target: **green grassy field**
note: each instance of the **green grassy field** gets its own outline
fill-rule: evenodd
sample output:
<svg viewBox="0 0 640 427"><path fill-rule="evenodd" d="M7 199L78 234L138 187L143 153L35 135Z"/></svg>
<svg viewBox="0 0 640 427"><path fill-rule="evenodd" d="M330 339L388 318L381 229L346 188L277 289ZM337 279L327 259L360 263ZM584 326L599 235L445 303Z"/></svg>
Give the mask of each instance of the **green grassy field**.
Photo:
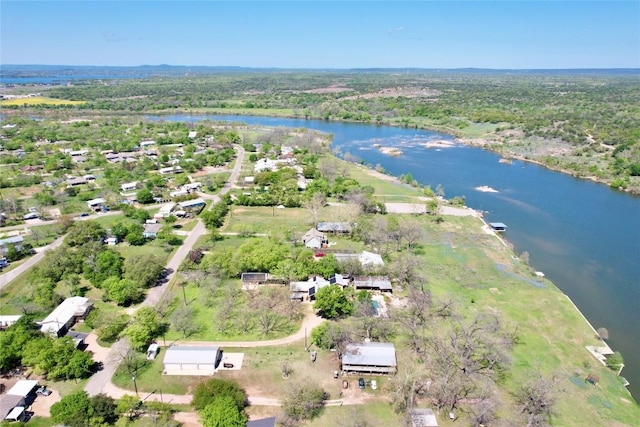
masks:
<svg viewBox="0 0 640 427"><path fill-rule="evenodd" d="M20 106L25 105L39 105L43 104L50 105L79 105L86 104L86 101L76 101L57 99L40 96L36 97L22 98L15 99L1 100L0 105L9 106L16 105Z"/></svg>

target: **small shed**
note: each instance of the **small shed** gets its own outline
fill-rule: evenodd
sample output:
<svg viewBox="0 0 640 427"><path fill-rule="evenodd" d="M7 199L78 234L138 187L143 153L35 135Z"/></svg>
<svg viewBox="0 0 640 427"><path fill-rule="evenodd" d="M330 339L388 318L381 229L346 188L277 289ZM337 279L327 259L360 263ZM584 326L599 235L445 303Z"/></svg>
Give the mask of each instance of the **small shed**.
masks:
<svg viewBox="0 0 640 427"><path fill-rule="evenodd" d="M167 348L164 359L164 374L169 375L213 375L219 365L222 355L220 348L217 346L172 346Z"/></svg>

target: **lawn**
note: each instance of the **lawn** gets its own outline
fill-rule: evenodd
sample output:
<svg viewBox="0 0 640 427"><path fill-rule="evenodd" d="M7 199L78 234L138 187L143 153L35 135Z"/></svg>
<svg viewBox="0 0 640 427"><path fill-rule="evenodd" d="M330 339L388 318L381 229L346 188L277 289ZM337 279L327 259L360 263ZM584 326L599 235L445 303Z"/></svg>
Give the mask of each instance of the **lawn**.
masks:
<svg viewBox="0 0 640 427"><path fill-rule="evenodd" d="M232 205L230 215L224 225L220 230L222 232L249 232L259 234L264 233L272 235L285 235L288 230L297 229L308 229L312 224L311 212L303 208L292 208L278 209L274 207L258 207L238 206Z"/></svg>
<svg viewBox="0 0 640 427"><path fill-rule="evenodd" d="M136 377L136 384L141 397L153 392L169 394L192 394L194 388L198 381L205 377L166 375L162 375L163 367L163 351L161 351L157 358L152 361L147 361L138 371ZM128 374L123 364L118 367L118 368L111 381L117 386L129 390L134 394L135 386L131 375Z"/></svg>
<svg viewBox="0 0 640 427"><path fill-rule="evenodd" d="M172 328L167 332L166 337L167 342L174 341L186 342L191 341L258 341L266 339L273 339L291 335L300 328L301 321L286 321L266 336L262 334L259 325L255 324L247 333L242 333L236 328L231 328L227 323L227 328L222 330L218 327L219 323L218 319L219 301L225 297L225 290L221 288L217 292L216 297L212 304L206 305L207 298L203 290L190 283L184 289L174 285L169 291L173 298L173 304L176 308L182 305L185 298L188 306L194 310L194 317L191 323L198 326L199 330L185 338L183 334ZM248 310L246 298L242 295L234 298L235 306L229 319L234 320L239 313ZM240 288L240 281L236 279L227 284L227 286Z"/></svg>

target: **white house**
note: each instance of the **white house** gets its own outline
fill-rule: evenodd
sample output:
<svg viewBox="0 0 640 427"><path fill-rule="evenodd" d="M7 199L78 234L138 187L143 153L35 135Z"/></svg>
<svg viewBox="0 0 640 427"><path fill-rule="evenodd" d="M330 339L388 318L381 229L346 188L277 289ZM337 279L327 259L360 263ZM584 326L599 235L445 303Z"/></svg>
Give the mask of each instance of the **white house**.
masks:
<svg viewBox="0 0 640 427"><path fill-rule="evenodd" d="M139 145L140 145L141 148L151 146L156 144L156 141L150 140L146 140L148 141L141 141Z"/></svg>
<svg viewBox="0 0 640 427"><path fill-rule="evenodd" d="M180 202L178 204L181 209L193 209L204 206L205 205L205 201L201 198L195 198L197 199L188 200Z"/></svg>
<svg viewBox="0 0 640 427"><path fill-rule="evenodd" d="M271 171L276 171L278 167L277 163L274 161L270 159L264 158L258 160L254 166L254 171L256 172Z"/></svg>
<svg viewBox="0 0 640 427"><path fill-rule="evenodd" d="M173 209L176 205L175 203L168 203L170 204L163 205L155 216L158 217L165 218L171 215L171 213Z"/></svg>
<svg viewBox="0 0 640 427"><path fill-rule="evenodd" d="M77 320L84 319L91 309L93 305L91 301L85 297L75 296L66 299L43 320L40 323L42 333L48 333L54 336L62 336L70 327L74 325Z"/></svg>
<svg viewBox="0 0 640 427"><path fill-rule="evenodd" d="M5 329L17 322L22 316L23 315L0 315L0 330Z"/></svg>
<svg viewBox="0 0 640 427"><path fill-rule="evenodd" d="M363 251L359 257L360 262L363 267L384 267L384 262L381 255L366 251Z"/></svg>
<svg viewBox="0 0 640 427"><path fill-rule="evenodd" d="M188 138L191 139L193 139L197 137L197 132L195 131L190 131L188 134Z"/></svg>
<svg viewBox="0 0 640 427"><path fill-rule="evenodd" d="M180 173L182 172L182 168L179 166L168 166L170 167L161 168L159 171L159 173L165 175L167 174Z"/></svg>
<svg viewBox="0 0 640 427"><path fill-rule="evenodd" d="M103 198L95 198L97 199L92 199L87 201L87 206L91 209L99 208L100 207L106 204L106 200Z"/></svg>
<svg viewBox="0 0 640 427"><path fill-rule="evenodd" d="M126 192L127 191L131 191L136 190L137 186L137 182L128 182L130 183L125 183L121 185L121 190Z"/></svg>
<svg viewBox="0 0 640 427"><path fill-rule="evenodd" d="M163 362L164 366L163 374L168 375L213 375L215 372L221 360L222 354L218 346L171 346L166 349Z"/></svg>
<svg viewBox="0 0 640 427"><path fill-rule="evenodd" d="M292 300L299 300L301 301L314 299L317 292L320 289L330 285L330 282L319 276L314 276L305 281L294 281L290 282L290 296Z"/></svg>
<svg viewBox="0 0 640 427"><path fill-rule="evenodd" d="M186 190L182 190L182 189L180 190L175 190L170 192L169 195L171 198L178 197L182 197L187 195L190 193Z"/></svg>

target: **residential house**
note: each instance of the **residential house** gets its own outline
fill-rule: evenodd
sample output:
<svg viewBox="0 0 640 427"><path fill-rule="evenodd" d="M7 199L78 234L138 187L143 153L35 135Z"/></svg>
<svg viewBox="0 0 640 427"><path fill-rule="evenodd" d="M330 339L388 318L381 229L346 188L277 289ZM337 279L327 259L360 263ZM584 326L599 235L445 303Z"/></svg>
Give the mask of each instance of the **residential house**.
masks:
<svg viewBox="0 0 640 427"><path fill-rule="evenodd" d="M0 239L0 256L4 257L11 246L17 251L19 251L22 249L22 245L24 240L22 236L16 235L17 236L12 236Z"/></svg>
<svg viewBox="0 0 640 427"><path fill-rule="evenodd" d="M357 290L375 290L383 292L392 292L392 286L390 281L388 277L382 276L357 276L352 279L352 283L356 291Z"/></svg>
<svg viewBox="0 0 640 427"><path fill-rule="evenodd" d="M320 276L316 276L314 275L306 281L294 281L290 282L290 296L292 300L307 301L315 300L315 295L319 289L323 288L330 285L330 282Z"/></svg>
<svg viewBox="0 0 640 427"><path fill-rule="evenodd" d="M374 342L366 342L364 343L355 343L347 344L344 354L342 356L342 370L346 373L369 374L395 374L397 371L397 363L394 343Z"/></svg>
<svg viewBox="0 0 640 427"><path fill-rule="evenodd" d="M143 237L148 239L151 238L156 238L158 233L161 229L162 228L162 224L158 223L149 223L144 225Z"/></svg>
<svg viewBox="0 0 640 427"><path fill-rule="evenodd" d="M326 233L351 233L351 224L347 222L319 222L316 227L318 231Z"/></svg>
<svg viewBox="0 0 640 427"><path fill-rule="evenodd" d="M156 144L156 141L150 140L146 140L148 141L141 141L139 144L140 148L143 148L151 146Z"/></svg>
<svg viewBox="0 0 640 427"><path fill-rule="evenodd" d="M171 346L166 349L163 362L164 366L163 374L168 375L213 375L215 372L222 358L222 352L218 346L179 346Z"/></svg>
<svg viewBox="0 0 640 427"><path fill-rule="evenodd" d="M366 251L364 251L360 254L359 258L361 265L366 268L368 267L373 268L382 267L384 266L384 262L381 255Z"/></svg>
<svg viewBox="0 0 640 427"><path fill-rule="evenodd" d="M195 131L190 131L188 134L188 138L191 139L193 139L197 137L197 132Z"/></svg>
<svg viewBox="0 0 640 427"><path fill-rule="evenodd" d="M159 173L163 175L169 174L180 173L182 172L182 168L179 166L168 166L170 167L166 167L159 169Z"/></svg>
<svg viewBox="0 0 640 427"><path fill-rule="evenodd" d="M68 177L66 181L67 187L71 187L81 185L87 184L87 182L86 178L82 177Z"/></svg>
<svg viewBox="0 0 640 427"><path fill-rule="evenodd" d="M172 211L176 205L175 203L170 203L168 204L164 205L160 208L159 212L153 217L165 218L171 215Z"/></svg>
<svg viewBox="0 0 640 427"><path fill-rule="evenodd" d="M276 162L270 159L264 158L258 160L254 166L254 171L258 173L260 172L269 171L275 171L279 168Z"/></svg>
<svg viewBox="0 0 640 427"><path fill-rule="evenodd" d="M319 232L316 228L312 228L302 236L302 241L304 245L308 248L315 249L324 248L327 246L328 242L324 234L324 233Z"/></svg>
<svg viewBox="0 0 640 427"><path fill-rule="evenodd" d="M42 332L50 334L57 337L64 335L68 329L72 327L79 319L84 319L91 309L94 306L88 298L78 296L74 296L66 299L43 320L40 323Z"/></svg>
<svg viewBox="0 0 640 427"><path fill-rule="evenodd" d="M92 199L87 201L87 205L89 209L95 210L99 210L103 208L103 206L106 206L106 199L102 198L95 198L97 199Z"/></svg>
<svg viewBox="0 0 640 427"><path fill-rule="evenodd" d="M351 281L347 275L337 274L333 274L329 279L330 284L334 284L342 287L343 288L350 286L351 282Z"/></svg>
<svg viewBox="0 0 640 427"><path fill-rule="evenodd" d="M0 315L0 330L3 330L7 328L17 322L22 316L23 315Z"/></svg>
<svg viewBox="0 0 640 427"><path fill-rule="evenodd" d="M128 182L130 183L125 183L120 186L122 191L125 192L132 191L136 190L137 186L137 182Z"/></svg>
<svg viewBox="0 0 640 427"><path fill-rule="evenodd" d="M180 202L178 204L181 209L196 209L205 206L205 201L201 198L195 198L197 199L188 200Z"/></svg>
<svg viewBox="0 0 640 427"><path fill-rule="evenodd" d="M241 275L241 280L243 287L248 286L253 286L265 284L269 278L269 276L267 273L255 272L243 272Z"/></svg>
<svg viewBox="0 0 640 427"><path fill-rule="evenodd" d="M201 182L191 182L193 183L188 183L183 185L181 189L190 193L194 191L196 191L200 189L202 185Z"/></svg>

